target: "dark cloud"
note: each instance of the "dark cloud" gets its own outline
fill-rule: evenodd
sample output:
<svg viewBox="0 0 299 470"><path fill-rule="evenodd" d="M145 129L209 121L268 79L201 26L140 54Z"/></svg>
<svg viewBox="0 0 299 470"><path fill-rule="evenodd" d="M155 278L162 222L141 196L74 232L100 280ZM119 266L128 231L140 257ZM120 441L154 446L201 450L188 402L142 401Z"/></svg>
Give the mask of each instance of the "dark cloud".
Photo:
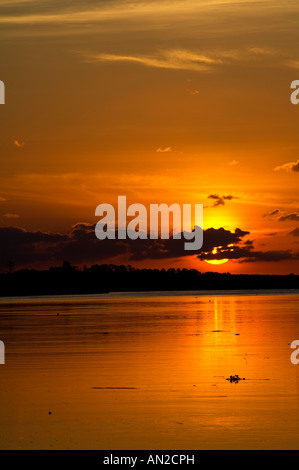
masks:
<svg viewBox="0 0 299 470"><path fill-rule="evenodd" d="M299 253L295 253L290 250L274 250L272 251L268 251L264 252L258 251L253 251L247 256L242 260L240 262L244 263L249 262L275 262L291 260L298 260L299 258Z"/></svg>
<svg viewBox="0 0 299 470"><path fill-rule="evenodd" d="M290 260L295 260L299 259L299 253L294 253L290 250L276 250L263 252L261 251L254 251L252 245L251 247L243 246L236 246L226 250L220 250L215 254L211 253L203 253L197 256L200 260L220 260L222 259L237 260L241 263L250 262L276 262Z"/></svg>
<svg viewBox="0 0 299 470"><path fill-rule="evenodd" d="M238 228L233 232L226 230L222 228L217 229L211 228L204 231L204 241L202 251L207 252L212 251L216 247L220 247L225 248L232 244L239 244L245 236L250 234L250 232L242 230Z"/></svg>
<svg viewBox="0 0 299 470"><path fill-rule="evenodd" d="M264 214L264 217L272 217L279 214L280 212L280 210L278 209L273 210L272 212Z"/></svg>
<svg viewBox="0 0 299 470"><path fill-rule="evenodd" d="M212 251L217 247L227 248L229 245L241 243L243 237L244 237L250 233L237 228L234 233L223 228L217 229L211 228L204 231L203 240L203 246L199 252L193 251L194 252L186 251L184 248L185 239L177 240L171 238L168 240L141 240L133 242L131 255L131 259L135 260L148 259L178 258L197 254L203 252L208 252Z"/></svg>
<svg viewBox="0 0 299 470"><path fill-rule="evenodd" d="M292 221L299 221L299 213L295 211L291 213L284 213L278 209L264 215L264 217L269 217L279 221L279 222Z"/></svg>
<svg viewBox="0 0 299 470"><path fill-rule="evenodd" d="M214 200L214 203L213 207L223 206L225 205L225 201L230 201L234 199L238 199L238 198L231 195L225 196L221 196L217 194L212 194L208 196L208 199Z"/></svg>
<svg viewBox="0 0 299 470"><path fill-rule="evenodd" d="M279 222L292 221L299 221L299 213L297 212L293 212L279 217Z"/></svg>
<svg viewBox="0 0 299 470"><path fill-rule="evenodd" d="M55 243L63 241L68 239L68 236L59 234L43 232L39 231L30 232L18 227L0 227L0 245L3 249L3 247L8 248L14 247L18 245L20 246L24 245L40 243Z"/></svg>
<svg viewBox="0 0 299 470"><path fill-rule="evenodd" d="M32 232L16 227L0 227L0 264L3 265L9 260L14 260L19 266L39 262L42 258L49 259L55 259L55 255L57 248L63 243L68 241L69 237L66 235L57 234L38 231Z"/></svg>
<svg viewBox="0 0 299 470"><path fill-rule="evenodd" d="M192 255L196 256L201 260L229 259L244 262L266 261L268 262L298 259L298 254L288 250L284 251L273 251L263 252L254 250L253 241L247 238L249 232L237 228L234 232L221 228L217 229L211 228L204 231L204 241L202 250L189 252L183 248L186 241L184 237L179 240L171 238L167 240L129 240L98 240L95 235L95 224L77 223L72 228L71 232L67 235L37 231L33 232L15 227L0 227L0 264L3 269L11 259L17 268L24 267L59 265L65 260L77 265L92 264L122 256L131 261L181 258Z"/></svg>
<svg viewBox="0 0 299 470"><path fill-rule="evenodd" d="M296 228L296 229L290 232L289 235L291 235L295 237L299 237L299 228Z"/></svg>
<svg viewBox="0 0 299 470"><path fill-rule="evenodd" d="M172 238L168 240L144 240L128 241L130 256L130 260L161 259L179 258L187 256L194 255L200 253L207 253L212 252L215 248L220 247L224 249L231 245L237 245L241 243L243 238L249 234L249 232L238 229L232 232L223 228L217 229L211 228L204 231L203 240L203 247L198 251L185 251L184 246L185 240L183 236L180 241Z"/></svg>

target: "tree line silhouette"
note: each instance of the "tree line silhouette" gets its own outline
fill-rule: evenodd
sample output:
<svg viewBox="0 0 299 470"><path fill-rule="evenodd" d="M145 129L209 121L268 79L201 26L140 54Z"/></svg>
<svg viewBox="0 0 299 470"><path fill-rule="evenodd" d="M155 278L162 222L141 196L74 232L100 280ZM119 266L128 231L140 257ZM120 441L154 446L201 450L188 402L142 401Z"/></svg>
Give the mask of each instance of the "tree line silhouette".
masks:
<svg viewBox="0 0 299 470"><path fill-rule="evenodd" d="M159 291L222 290L269 289L299 289L299 276L294 274L286 275L250 275L210 272L202 273L194 269L137 269L131 266L107 264L78 268L65 261L61 267L52 267L47 270L26 269L15 271L10 270L0 274L0 296L22 296L92 294L112 292Z"/></svg>

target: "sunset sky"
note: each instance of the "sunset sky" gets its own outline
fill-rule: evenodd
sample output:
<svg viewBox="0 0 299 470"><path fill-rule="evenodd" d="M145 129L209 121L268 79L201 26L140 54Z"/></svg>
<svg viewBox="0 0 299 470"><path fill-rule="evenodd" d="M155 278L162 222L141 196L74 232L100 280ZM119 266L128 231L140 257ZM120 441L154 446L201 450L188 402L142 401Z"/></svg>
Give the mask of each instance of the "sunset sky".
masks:
<svg viewBox="0 0 299 470"><path fill-rule="evenodd" d="M299 78L299 3L294 1L176 0L119 1L65 0L0 0L0 78L6 86L6 104L0 107L0 268L4 269L11 258L16 267L43 267L60 264L65 259L77 265L111 262L151 267L178 267L246 273L299 273L299 205L298 194L299 172L299 106L290 104L291 82ZM106 250L94 236L95 208L100 203L116 204L118 195L126 195L129 203L204 204L205 251L189 256L170 246L152 249L152 240L143 249L131 243L124 247L116 243ZM223 265L208 265L204 259L232 257Z"/></svg>

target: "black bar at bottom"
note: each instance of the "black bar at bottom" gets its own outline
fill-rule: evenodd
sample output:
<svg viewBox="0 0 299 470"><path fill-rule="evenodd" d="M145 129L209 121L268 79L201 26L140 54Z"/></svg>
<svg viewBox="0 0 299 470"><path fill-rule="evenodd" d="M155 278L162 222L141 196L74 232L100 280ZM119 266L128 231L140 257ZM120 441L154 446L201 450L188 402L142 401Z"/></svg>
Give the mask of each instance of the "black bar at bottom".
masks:
<svg viewBox="0 0 299 470"><path fill-rule="evenodd" d="M256 464L256 452L243 451L244 455L236 457L235 451L200 451L192 450L168 451L164 450L154 451L110 451L99 450L87 451L78 450L72 451L68 450L64 451L55 450L49 451L21 451L2 451L2 457L7 457L7 462L9 462L9 468L23 468L27 467L31 469L43 469L46 464L49 468L58 469L62 468L69 469L88 469L107 468L111 467L128 469L133 468L154 468L157 466L167 466L172 465L176 467L206 467L213 462L213 467L218 464L223 466L226 461L233 462L240 458L243 463L245 458L247 465ZM265 453L270 454L270 451L262 451Z"/></svg>

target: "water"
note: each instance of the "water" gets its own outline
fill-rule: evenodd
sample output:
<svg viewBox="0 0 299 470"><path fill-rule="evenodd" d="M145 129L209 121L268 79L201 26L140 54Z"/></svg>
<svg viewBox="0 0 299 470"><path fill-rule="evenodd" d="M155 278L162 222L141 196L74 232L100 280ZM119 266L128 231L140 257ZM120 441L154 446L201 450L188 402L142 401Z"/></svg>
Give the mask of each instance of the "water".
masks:
<svg viewBox="0 0 299 470"><path fill-rule="evenodd" d="M6 449L231 449L299 449L299 366L292 365L290 343L299 338L299 293L220 293L174 293L123 294L25 299L1 299L0 304L0 338L6 345L6 365L0 365L0 449ZM236 374L247 380L232 384L225 379Z"/></svg>

